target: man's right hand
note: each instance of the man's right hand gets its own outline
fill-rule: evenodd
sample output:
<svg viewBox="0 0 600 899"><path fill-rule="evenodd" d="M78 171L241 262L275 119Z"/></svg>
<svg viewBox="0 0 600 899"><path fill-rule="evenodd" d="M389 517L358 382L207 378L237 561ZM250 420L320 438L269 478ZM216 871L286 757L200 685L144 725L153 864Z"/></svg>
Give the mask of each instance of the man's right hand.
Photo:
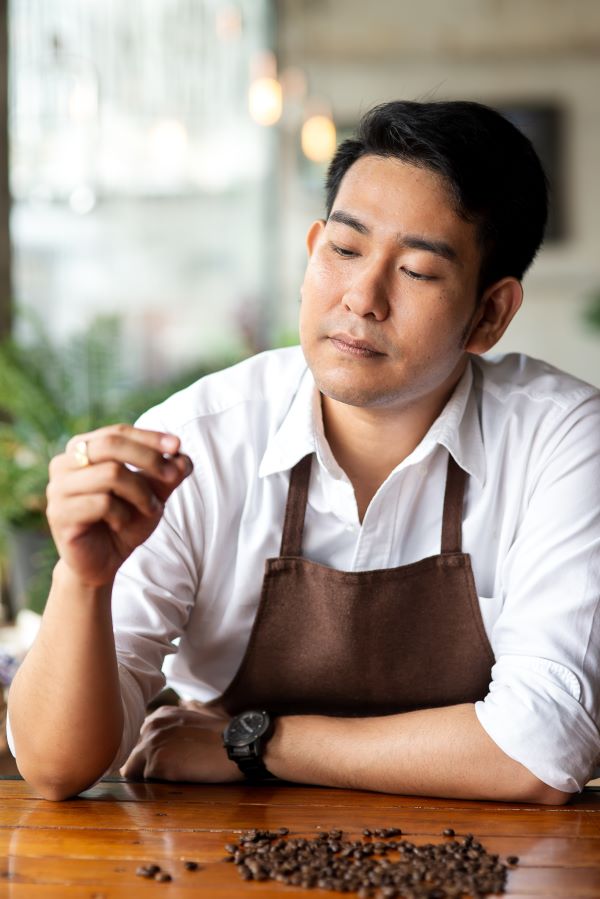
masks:
<svg viewBox="0 0 600 899"><path fill-rule="evenodd" d="M142 544L156 527L163 513L164 504L174 489L191 473L193 467L190 458L179 453L180 441L176 436L118 424L73 437L67 445L65 453L56 456L50 463L50 478L47 491L47 515L53 537L62 560L80 581L90 586L111 584L119 567L138 545ZM89 465L76 448L84 443Z"/></svg>

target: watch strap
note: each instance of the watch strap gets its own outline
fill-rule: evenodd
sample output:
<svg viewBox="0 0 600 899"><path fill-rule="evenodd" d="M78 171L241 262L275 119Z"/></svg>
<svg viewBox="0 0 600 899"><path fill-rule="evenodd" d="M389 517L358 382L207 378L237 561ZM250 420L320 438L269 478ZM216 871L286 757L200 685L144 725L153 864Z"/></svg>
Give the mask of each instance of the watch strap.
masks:
<svg viewBox="0 0 600 899"><path fill-rule="evenodd" d="M261 781L275 777L269 772L261 758L252 757L243 759L237 758L233 759L248 781Z"/></svg>
<svg viewBox="0 0 600 899"><path fill-rule="evenodd" d="M257 782L267 779L271 779L275 776L269 772L262 758L265 745L272 735L274 723L272 719L268 718L269 723L266 731L251 742L246 745L235 745L227 742L227 727L223 735L224 742L228 758L236 763L247 780Z"/></svg>

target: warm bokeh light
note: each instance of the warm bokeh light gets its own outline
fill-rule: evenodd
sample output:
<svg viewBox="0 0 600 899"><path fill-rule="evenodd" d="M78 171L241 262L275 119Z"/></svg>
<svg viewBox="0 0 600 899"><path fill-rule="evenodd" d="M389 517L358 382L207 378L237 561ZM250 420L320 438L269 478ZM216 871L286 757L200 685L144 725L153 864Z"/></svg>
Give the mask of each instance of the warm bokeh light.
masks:
<svg viewBox="0 0 600 899"><path fill-rule="evenodd" d="M301 143L302 149L307 158L318 163L328 162L334 154L336 146L336 131L334 123L330 117L325 115L313 115L304 122L301 134Z"/></svg>
<svg viewBox="0 0 600 899"><path fill-rule="evenodd" d="M249 109L252 119L259 124L265 126L272 126L280 119L282 112L282 88L277 79L270 77L259 77L252 82L249 89Z"/></svg>

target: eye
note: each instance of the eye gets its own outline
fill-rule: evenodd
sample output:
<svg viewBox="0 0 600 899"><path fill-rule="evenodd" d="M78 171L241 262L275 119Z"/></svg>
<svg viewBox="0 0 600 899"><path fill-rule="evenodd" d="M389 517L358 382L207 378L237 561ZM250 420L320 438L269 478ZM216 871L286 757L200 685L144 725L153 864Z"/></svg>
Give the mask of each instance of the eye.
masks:
<svg viewBox="0 0 600 899"><path fill-rule="evenodd" d="M403 267L402 269L403 273L407 275L411 279L419 281L431 281L435 280L435 276L426 275Z"/></svg>
<svg viewBox="0 0 600 899"><path fill-rule="evenodd" d="M343 258L351 258L357 255L354 251L342 247L331 242L330 243L330 247L334 253Z"/></svg>

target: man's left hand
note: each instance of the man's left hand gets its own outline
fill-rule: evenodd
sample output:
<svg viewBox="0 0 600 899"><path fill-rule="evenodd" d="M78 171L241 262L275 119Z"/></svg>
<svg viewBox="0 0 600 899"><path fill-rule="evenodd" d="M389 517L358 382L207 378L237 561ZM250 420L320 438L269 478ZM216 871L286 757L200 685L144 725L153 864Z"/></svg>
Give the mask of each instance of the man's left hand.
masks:
<svg viewBox="0 0 600 899"><path fill-rule="evenodd" d="M120 770L121 775L134 780L149 778L162 780L213 783L240 781L244 778L237 765L228 759L221 735L226 722L213 719L199 710L175 706L162 706L147 717L141 729L139 740L125 764Z"/></svg>

